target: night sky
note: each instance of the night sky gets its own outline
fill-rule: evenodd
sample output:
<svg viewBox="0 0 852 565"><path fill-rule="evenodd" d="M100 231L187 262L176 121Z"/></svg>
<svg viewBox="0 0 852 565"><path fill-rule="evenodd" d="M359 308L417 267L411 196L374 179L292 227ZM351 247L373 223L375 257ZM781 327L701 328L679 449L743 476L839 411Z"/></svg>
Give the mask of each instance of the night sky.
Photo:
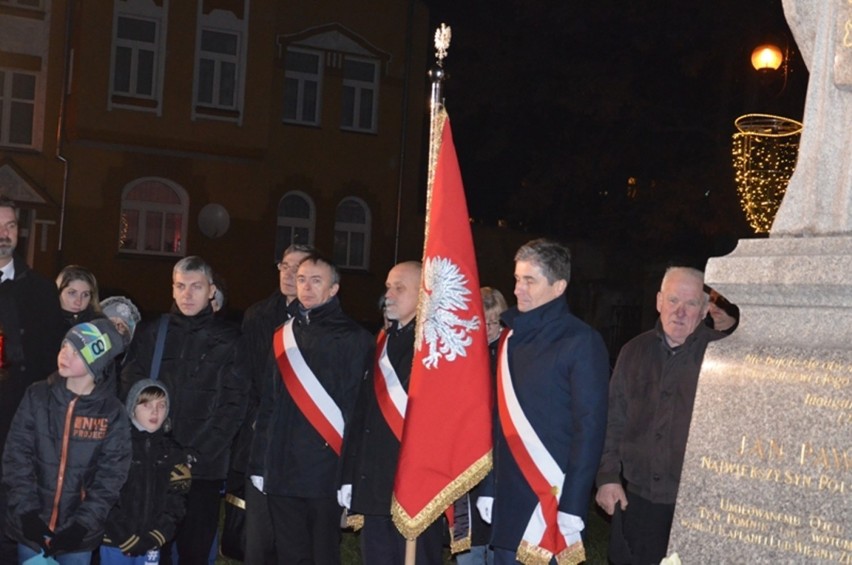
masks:
<svg viewBox="0 0 852 565"><path fill-rule="evenodd" d="M651 0L563 0L467 1L430 0L432 31L443 21L452 27L453 37L445 67L449 76L444 88L472 217L485 224L505 223L510 226L566 240L593 240L620 250L641 251L649 261L680 253L708 256L728 253L739 238L753 236L739 207L731 164L731 141L736 117L747 112L774 113L801 119L807 73L787 27L780 0L715 1ZM779 76L759 76L749 64L752 48L768 40L791 47L792 57L786 87Z"/></svg>

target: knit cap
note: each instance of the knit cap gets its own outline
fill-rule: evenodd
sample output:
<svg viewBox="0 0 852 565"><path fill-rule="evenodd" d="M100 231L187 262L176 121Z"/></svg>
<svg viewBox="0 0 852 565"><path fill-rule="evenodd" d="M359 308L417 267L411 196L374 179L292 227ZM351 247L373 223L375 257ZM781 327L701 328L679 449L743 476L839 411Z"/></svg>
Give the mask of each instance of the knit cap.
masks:
<svg viewBox="0 0 852 565"><path fill-rule="evenodd" d="M133 419L136 406L142 391L150 387L155 387L161 389L165 395L166 403L166 416L168 415L168 411L170 400L168 390L163 384L156 380L150 379L143 379L136 382L130 389L127 396L125 406L129 416Z"/></svg>
<svg viewBox="0 0 852 565"><path fill-rule="evenodd" d="M92 321L78 324L72 327L65 336L64 340L70 343L78 352L94 379L95 384L99 384L103 379L103 373L113 359L124 350L124 344L121 337L110 320L103 318L97 318Z"/></svg>
<svg viewBox="0 0 852 565"><path fill-rule="evenodd" d="M104 299L100 304L102 312L109 318L118 318L127 326L130 334L125 341L127 345L133 337L137 324L142 319L138 309L131 300L123 296L116 296Z"/></svg>

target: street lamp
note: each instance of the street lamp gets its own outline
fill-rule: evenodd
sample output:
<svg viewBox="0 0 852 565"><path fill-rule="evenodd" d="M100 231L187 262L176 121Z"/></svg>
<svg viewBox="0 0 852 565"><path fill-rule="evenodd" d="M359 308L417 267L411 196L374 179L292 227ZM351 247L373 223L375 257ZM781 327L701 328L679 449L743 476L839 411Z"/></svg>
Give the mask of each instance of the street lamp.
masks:
<svg viewBox="0 0 852 565"><path fill-rule="evenodd" d="M786 88L788 80L790 60L791 53L788 45L784 50L772 43L765 43L757 46L752 52L751 57L752 66L757 70L763 84L768 89L777 89L773 96L778 97ZM779 73L780 75L780 87L777 86L779 82Z"/></svg>
<svg viewBox="0 0 852 565"><path fill-rule="evenodd" d="M756 71L773 71L778 70L781 65L787 61L780 48L773 44L763 44L756 47L753 51L751 57L751 62Z"/></svg>

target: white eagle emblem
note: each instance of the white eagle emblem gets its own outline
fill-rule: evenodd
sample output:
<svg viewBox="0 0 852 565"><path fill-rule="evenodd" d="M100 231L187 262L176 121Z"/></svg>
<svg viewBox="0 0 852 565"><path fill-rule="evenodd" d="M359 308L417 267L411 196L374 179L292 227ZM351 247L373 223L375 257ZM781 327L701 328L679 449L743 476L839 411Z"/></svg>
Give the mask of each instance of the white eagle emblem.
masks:
<svg viewBox="0 0 852 565"><path fill-rule="evenodd" d="M424 287L421 291L418 315L422 323L418 324L416 340L418 351L424 344L428 346L428 354L423 357L423 365L428 369L436 368L440 359L444 356L450 363L458 356L466 357L466 348L474 341L469 332L479 330L481 322L479 316L463 318L455 312L467 312L471 292L467 285L468 281L457 265L449 259L438 257L426 259L424 265Z"/></svg>

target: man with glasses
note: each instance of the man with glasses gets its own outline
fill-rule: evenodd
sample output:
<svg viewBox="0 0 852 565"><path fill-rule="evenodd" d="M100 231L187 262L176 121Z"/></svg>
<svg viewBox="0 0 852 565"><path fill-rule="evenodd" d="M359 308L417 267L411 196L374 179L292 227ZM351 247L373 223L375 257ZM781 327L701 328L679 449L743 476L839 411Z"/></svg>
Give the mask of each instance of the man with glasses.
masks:
<svg viewBox="0 0 852 565"><path fill-rule="evenodd" d="M275 561L271 522L263 494L246 482L245 469L251 445L257 412L261 397L266 388L266 380L272 377L266 369L271 354L273 334L278 327L294 316L297 303L296 274L300 261L317 251L311 245L295 243L286 248L276 266L279 274L279 286L272 295L251 306L246 312L242 325L247 377L251 379L247 415L235 448L228 490L237 497L243 492L246 505L246 534L245 563L249 565L270 563Z"/></svg>

